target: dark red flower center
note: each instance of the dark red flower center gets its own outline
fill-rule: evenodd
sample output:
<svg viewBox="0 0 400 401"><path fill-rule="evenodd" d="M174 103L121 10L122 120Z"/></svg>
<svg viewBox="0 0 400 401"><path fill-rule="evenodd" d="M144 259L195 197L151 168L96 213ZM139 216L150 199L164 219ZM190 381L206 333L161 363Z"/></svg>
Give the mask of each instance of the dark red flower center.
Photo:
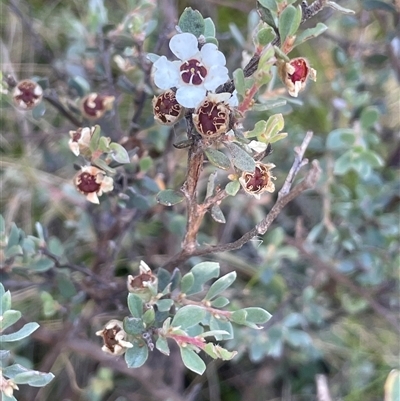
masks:
<svg viewBox="0 0 400 401"><path fill-rule="evenodd" d="M182 80L187 84L197 85L201 85L207 75L207 70L200 61L194 59L186 61L181 65L180 69Z"/></svg>
<svg viewBox="0 0 400 401"><path fill-rule="evenodd" d="M225 130L228 124L229 116L225 107L221 104L205 101L202 105L198 110L198 128L201 133L205 136L213 136L220 133L221 129Z"/></svg>
<svg viewBox="0 0 400 401"><path fill-rule="evenodd" d="M118 343L115 339L116 334L122 329L117 326L113 327L115 328L109 329L105 329L103 332L103 337L105 346L112 352L114 352L115 345L119 344Z"/></svg>
<svg viewBox="0 0 400 401"><path fill-rule="evenodd" d="M83 108L85 112L87 115L95 117L102 112L104 108L102 95L101 97L97 95L96 97L90 97L86 99L83 103Z"/></svg>
<svg viewBox="0 0 400 401"><path fill-rule="evenodd" d="M154 106L154 110L160 120L165 123L170 123L166 116L178 117L181 111L182 107L177 101L174 92L169 91L164 93L158 97Z"/></svg>
<svg viewBox="0 0 400 401"><path fill-rule="evenodd" d="M96 192L100 189L101 185L100 184L96 182L96 176L91 175L87 172L83 172L79 177L80 178L80 182L77 186L77 187L81 192L86 194Z"/></svg>
<svg viewBox="0 0 400 401"><path fill-rule="evenodd" d="M268 185L268 174L265 174L257 165L254 172L255 173L248 173L246 176L246 186L248 190L252 191L257 192L261 190Z"/></svg>
<svg viewBox="0 0 400 401"><path fill-rule="evenodd" d="M74 142L78 142L81 138L81 133L82 129L80 127L78 130L73 133L72 137L72 141Z"/></svg>
<svg viewBox="0 0 400 401"><path fill-rule="evenodd" d="M301 59L296 59L298 60L292 60L290 63L291 66L295 68L295 70L292 74L288 74L292 82L294 83L298 81L303 82L306 80L309 72L309 69L305 60Z"/></svg>
<svg viewBox="0 0 400 401"><path fill-rule="evenodd" d="M35 92L36 85L34 82L25 81L23 82L19 83L18 88L22 93L15 97L19 100L26 104L28 106L30 106L34 104L36 99L37 99L41 96L36 95Z"/></svg>

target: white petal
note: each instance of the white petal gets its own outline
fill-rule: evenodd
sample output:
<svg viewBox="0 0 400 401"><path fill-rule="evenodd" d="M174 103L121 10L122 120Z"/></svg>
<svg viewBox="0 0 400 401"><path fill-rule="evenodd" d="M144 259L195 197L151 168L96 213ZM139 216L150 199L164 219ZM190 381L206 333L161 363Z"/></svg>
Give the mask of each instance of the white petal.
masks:
<svg viewBox="0 0 400 401"><path fill-rule="evenodd" d="M202 87L186 86L178 89L176 93L176 98L179 103L183 106L189 108L194 108L200 104L204 99L206 95L206 90Z"/></svg>
<svg viewBox="0 0 400 401"><path fill-rule="evenodd" d="M237 95L237 90L233 90L235 91L232 94L232 95L228 101L228 104L232 107L237 107L239 105L239 101Z"/></svg>
<svg viewBox="0 0 400 401"><path fill-rule="evenodd" d="M224 66L226 63L226 59L223 53L219 51L216 45L211 43L206 43L201 49L201 54L202 62L206 65L204 66L210 67L214 65L219 65Z"/></svg>
<svg viewBox="0 0 400 401"><path fill-rule="evenodd" d="M100 203L96 193L94 192L92 193L90 193L86 195L86 199L92 203L98 204Z"/></svg>
<svg viewBox="0 0 400 401"><path fill-rule="evenodd" d="M170 61L164 56L162 56L153 65L155 70L154 77L154 82L157 87L161 89L168 89L177 86L180 77L179 70L177 64Z"/></svg>
<svg viewBox="0 0 400 401"><path fill-rule="evenodd" d="M260 153L264 151L267 147L268 145L265 143L264 143L257 141L253 140L248 143L248 147L250 147L250 148L258 153Z"/></svg>
<svg viewBox="0 0 400 401"><path fill-rule="evenodd" d="M175 56L184 61L194 56L198 51L198 40L193 34L189 33L181 33L183 34L178 34L172 37L170 41L169 46L171 50L175 55Z"/></svg>
<svg viewBox="0 0 400 401"><path fill-rule="evenodd" d="M226 67L220 66L214 66L209 69L209 70L204 82L204 87L208 90L214 91L217 87L225 83L229 78L228 74L228 70Z"/></svg>

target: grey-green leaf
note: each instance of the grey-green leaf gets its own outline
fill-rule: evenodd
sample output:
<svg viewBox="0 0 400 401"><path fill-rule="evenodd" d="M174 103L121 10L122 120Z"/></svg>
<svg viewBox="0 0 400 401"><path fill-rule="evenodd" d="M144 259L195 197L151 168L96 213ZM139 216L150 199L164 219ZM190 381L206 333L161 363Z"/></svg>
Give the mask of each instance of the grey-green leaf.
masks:
<svg viewBox="0 0 400 401"><path fill-rule="evenodd" d="M179 203L183 201L184 199L184 195L180 192L171 189L167 189L159 192L156 197L157 202L166 206L171 206Z"/></svg>
<svg viewBox="0 0 400 401"><path fill-rule="evenodd" d="M215 262L202 262L192 267L191 272L194 277L194 281L192 286L190 288L186 293L187 295L191 295L199 292L203 290L204 283L210 280L219 276L219 264Z"/></svg>
<svg viewBox="0 0 400 401"><path fill-rule="evenodd" d="M5 342L11 342L18 341L27 337L39 328L39 324L35 322L31 322L26 324L21 328L21 329L16 332L10 334L2 335L0 337L0 343Z"/></svg>
<svg viewBox="0 0 400 401"><path fill-rule="evenodd" d="M162 353L166 355L168 355L170 354L170 350L166 338L159 336L156 342L156 348Z"/></svg>
<svg viewBox="0 0 400 401"><path fill-rule="evenodd" d="M21 312L17 310L8 310L6 311L5 311L0 322L0 332L5 330L5 329L9 327L19 320L21 316Z"/></svg>
<svg viewBox="0 0 400 401"><path fill-rule="evenodd" d="M212 148L205 149L205 153L209 161L214 165L219 168L227 170L231 167L231 164L229 158L223 153L217 150Z"/></svg>
<svg viewBox="0 0 400 401"><path fill-rule="evenodd" d="M112 143L108 146L112 151L111 155L115 161L119 163L124 164L130 163L130 160L129 155L126 149L121 145L117 143Z"/></svg>
<svg viewBox="0 0 400 401"><path fill-rule="evenodd" d="M253 172L255 169L255 162L253 158L243 149L238 145L234 143L225 143L225 146L229 149L232 159L233 164L240 170L245 171Z"/></svg>
<svg viewBox="0 0 400 401"><path fill-rule="evenodd" d="M297 17L298 12L294 6L290 5L284 9L280 15L279 22L279 27L278 25L280 35L281 43L283 43L289 35L293 35L297 30L299 26L300 22Z"/></svg>
<svg viewBox="0 0 400 401"><path fill-rule="evenodd" d="M47 373L36 371L29 371L18 374L13 379L13 381L17 384L27 384L33 387L42 387L48 384L54 377L55 376L51 373Z"/></svg>
<svg viewBox="0 0 400 401"><path fill-rule="evenodd" d="M306 29L296 36L296 40L295 41L294 46L296 46L320 35L328 29L328 27L324 24L320 22L315 26L316 27Z"/></svg>
<svg viewBox="0 0 400 401"><path fill-rule="evenodd" d="M235 271L234 271L227 274L220 278L212 284L204 299L207 300L211 300L214 298L226 289L235 281L236 277L237 276Z"/></svg>
<svg viewBox="0 0 400 401"><path fill-rule="evenodd" d="M125 317L123 323L123 327L125 332L132 335L136 335L141 334L144 330L144 324L142 319L141 318L133 317Z"/></svg>
<svg viewBox="0 0 400 401"><path fill-rule="evenodd" d="M180 347L181 357L184 364L187 368L200 375L202 375L204 372L206 368L204 361L200 358L196 352L192 350L185 347Z"/></svg>
<svg viewBox="0 0 400 401"><path fill-rule="evenodd" d="M130 293L129 295L128 293L128 297L127 304L128 302L128 307L133 317L137 317L141 318L143 314L143 302L141 298L134 294Z"/></svg>
<svg viewBox="0 0 400 401"><path fill-rule="evenodd" d="M135 341L132 348L128 348L125 353L125 360L127 364L128 368L138 368L143 365L146 361L148 357L148 348L144 341Z"/></svg>
<svg viewBox="0 0 400 401"><path fill-rule="evenodd" d="M199 306L195 305L186 305L179 309L172 321L171 325L175 327L179 327L184 330L188 328L196 325L202 321L206 314L205 309Z"/></svg>
<svg viewBox="0 0 400 401"><path fill-rule="evenodd" d="M211 215L214 220L219 223L224 224L226 223L226 220L224 215L222 211L218 205L214 205L211 209Z"/></svg>
<svg viewBox="0 0 400 401"><path fill-rule="evenodd" d="M205 27L205 23L203 18L200 12L191 8L192 7L187 7L183 12L179 20L178 25L182 32L187 32L191 33L197 37L197 38L204 33Z"/></svg>
<svg viewBox="0 0 400 401"><path fill-rule="evenodd" d="M228 195L233 196L235 196L239 190L240 189L240 185L239 181L231 181L226 185L225 189Z"/></svg>

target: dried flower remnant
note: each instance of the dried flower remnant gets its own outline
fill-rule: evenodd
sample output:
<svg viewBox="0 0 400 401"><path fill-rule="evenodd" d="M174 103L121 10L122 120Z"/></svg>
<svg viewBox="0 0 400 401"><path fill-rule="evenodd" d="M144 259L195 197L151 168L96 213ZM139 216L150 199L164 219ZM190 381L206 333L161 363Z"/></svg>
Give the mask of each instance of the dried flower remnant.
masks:
<svg viewBox="0 0 400 401"><path fill-rule="evenodd" d="M82 99L81 104L81 111L83 116L88 119L95 120L101 118L105 113L113 108L113 104L115 99L114 96L105 96L95 93L90 93Z"/></svg>
<svg viewBox="0 0 400 401"><path fill-rule="evenodd" d="M77 157L81 153L85 154L89 147L91 138L95 130L95 127L86 127L80 128L74 131L69 131L70 139L68 143L70 149Z"/></svg>
<svg viewBox="0 0 400 401"><path fill-rule="evenodd" d="M41 102L43 95L43 90L39 84L31 80L24 80L19 82L18 83L12 93L13 102L19 109L24 110L30 110L34 108Z"/></svg>
<svg viewBox="0 0 400 401"><path fill-rule="evenodd" d="M102 351L113 355L120 355L124 354L127 349L133 347L133 344L127 341L126 342L127 334L123 329L123 325L121 321L113 319L107 323L103 329L96 332L96 335L103 337L104 344L102 347Z"/></svg>
<svg viewBox="0 0 400 401"><path fill-rule="evenodd" d="M180 61L169 61L165 56L161 56L154 64L154 83L158 88L163 89L177 88L176 97L177 101L183 106L189 108L193 108L199 105L206 96L207 91L215 91L216 88L228 80L228 71L225 66L226 62L225 56L220 52L215 44L207 43L199 50L197 37L190 33L182 33L176 35L171 38L169 46L174 55L180 59Z"/></svg>
<svg viewBox="0 0 400 401"><path fill-rule="evenodd" d="M277 179L272 175L270 170L276 166L271 163L264 164L260 162L256 162L255 172L243 172L239 180L240 183L245 191L250 194L259 199L262 193L267 192L271 192L271 193L275 191L275 186L272 180Z"/></svg>
<svg viewBox="0 0 400 401"><path fill-rule="evenodd" d="M151 297L157 293L158 280L157 276L153 274L149 266L143 261L141 261L139 267L139 275L135 276L129 275L127 279L127 285L128 291L137 295L145 301L148 302L151 298Z"/></svg>
<svg viewBox="0 0 400 401"><path fill-rule="evenodd" d="M231 127L231 118L232 110L231 105L236 104L236 95L232 95L228 93L215 94L209 93L206 98L196 110L193 116L193 122L197 131L205 138L216 138L226 133Z"/></svg>
<svg viewBox="0 0 400 401"><path fill-rule="evenodd" d="M113 190L113 178L106 176L105 172L93 166L83 166L80 172L75 176L74 181L75 186L78 191L86 196L87 200L93 203L99 204L98 196L101 196L103 193L108 192Z"/></svg>
<svg viewBox="0 0 400 401"><path fill-rule="evenodd" d="M4 376L0 375L0 391L6 395L8 397L12 398L13 396L13 391L15 390L19 390L19 388L12 379L6 379Z"/></svg>
<svg viewBox="0 0 400 401"><path fill-rule="evenodd" d="M167 90L161 94L154 97L152 103L153 107L153 111L155 120L164 125L173 125L183 116L184 112L184 108L178 103L176 99L175 92L171 90Z"/></svg>
<svg viewBox="0 0 400 401"><path fill-rule="evenodd" d="M305 89L307 79L309 78L314 81L316 81L316 71L312 68L310 68L308 61L304 58L299 57L292 60L288 63L282 60L278 61L278 73L282 81L285 85L290 95L297 98L299 92Z"/></svg>

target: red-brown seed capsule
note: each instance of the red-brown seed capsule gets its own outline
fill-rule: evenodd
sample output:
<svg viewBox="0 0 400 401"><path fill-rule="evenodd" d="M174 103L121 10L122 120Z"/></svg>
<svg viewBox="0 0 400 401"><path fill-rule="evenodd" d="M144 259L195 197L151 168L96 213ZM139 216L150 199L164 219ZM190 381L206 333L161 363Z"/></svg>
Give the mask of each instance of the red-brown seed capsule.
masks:
<svg viewBox="0 0 400 401"><path fill-rule="evenodd" d="M43 95L43 90L39 84L31 80L24 80L19 82L14 89L12 94L13 102L19 109L24 110L30 110L34 108L41 102Z"/></svg>
<svg viewBox="0 0 400 401"><path fill-rule="evenodd" d="M113 108L113 103L115 99L114 96L106 96L95 93L91 93L84 97L81 102L81 109L82 115L86 118L91 120L95 120L101 118L105 113Z"/></svg>
<svg viewBox="0 0 400 401"><path fill-rule="evenodd" d="M184 107L179 104L176 99L175 92L171 90L167 90L161 94L154 97L152 103L153 107L153 111L155 120L164 125L173 125L180 120L184 113Z"/></svg>
<svg viewBox="0 0 400 401"><path fill-rule="evenodd" d="M263 192L271 192L271 193L275 191L275 186L272 180L277 179L272 175L270 170L276 166L270 163L264 164L260 162L256 162L255 172L248 172L244 171L239 179L239 181L245 191L246 192L254 196L258 199Z"/></svg>

